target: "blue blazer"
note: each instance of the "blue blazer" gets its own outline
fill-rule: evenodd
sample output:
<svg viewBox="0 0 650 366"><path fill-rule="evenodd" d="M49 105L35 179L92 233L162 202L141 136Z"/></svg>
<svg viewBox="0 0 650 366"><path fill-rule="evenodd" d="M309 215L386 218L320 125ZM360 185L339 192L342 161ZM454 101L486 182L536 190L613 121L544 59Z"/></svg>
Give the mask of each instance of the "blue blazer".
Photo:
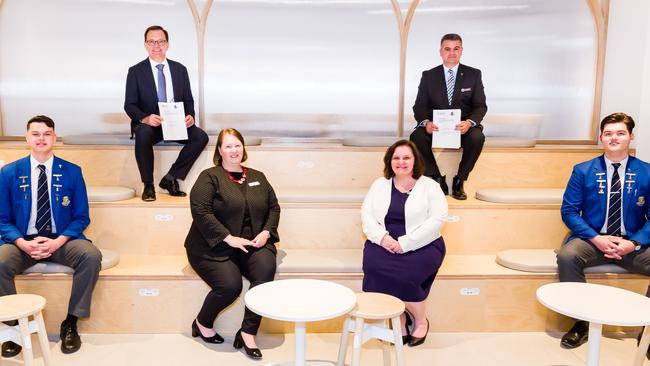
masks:
<svg viewBox="0 0 650 366"><path fill-rule="evenodd" d="M148 58L129 68L127 76L125 94L124 110L131 119L131 126L132 130L141 122L139 121L151 114L159 114L158 99L156 87L149 59ZM195 116L194 102L191 90L190 81L186 67L177 62L167 59L172 80L174 96L174 102L184 102L185 114Z"/></svg>
<svg viewBox="0 0 650 366"><path fill-rule="evenodd" d="M600 156L589 161L581 163L575 166L565 191L561 209L562 219L572 233L567 241L577 237L584 239L589 239L598 235L606 219L608 187L608 182L598 183L598 179L608 179L604 157ZM622 189L623 220L628 237L646 247L650 244L650 206L648 202L650 190L650 164L629 155L625 177L621 177Z"/></svg>
<svg viewBox="0 0 650 366"><path fill-rule="evenodd" d="M86 239L83 232L90 222L87 191L80 167L55 156L53 161L51 185L51 205L54 222L58 234L68 236L72 239ZM2 167L0 171L0 243L12 243L17 239L26 235L30 216L32 199L31 190L31 176L30 157L28 156Z"/></svg>

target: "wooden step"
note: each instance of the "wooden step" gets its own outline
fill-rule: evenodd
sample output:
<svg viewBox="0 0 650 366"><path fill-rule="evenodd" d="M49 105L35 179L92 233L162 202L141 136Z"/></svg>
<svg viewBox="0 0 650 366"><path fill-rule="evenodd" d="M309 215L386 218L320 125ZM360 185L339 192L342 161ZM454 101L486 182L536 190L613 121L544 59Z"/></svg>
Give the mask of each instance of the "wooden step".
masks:
<svg viewBox="0 0 650 366"><path fill-rule="evenodd" d="M427 312L432 332L503 332L538 331L566 329L570 321L548 310L536 301L535 292L540 285L557 281L556 274L534 274L515 271L499 266L492 255L447 255L427 301ZM185 256L147 256L123 256L118 266L102 272L93 296L92 316L80 323L80 331L86 333L178 333L187 331L209 289L189 266ZM18 292L34 293L47 297L46 316L48 331L56 333L66 311L72 276L55 274L51 275L25 275L17 277ZM644 294L648 283L647 277L628 274L595 274L587 276L590 282L621 287ZM347 286L354 291L361 291L362 273L279 273L277 278L313 278L330 280ZM239 328L243 312L243 304L241 298L217 318L216 328L226 333L233 333ZM338 332L343 321L339 319L309 324L308 332ZM287 333L292 331L293 324L265 319L261 330L269 333Z"/></svg>
<svg viewBox="0 0 650 366"><path fill-rule="evenodd" d="M499 204L484 202L471 198L464 202L448 198L450 215L458 216L459 222L448 222L442 230L449 254L495 254L502 250L516 247L533 249L558 248L568 231L562 222L557 204ZM91 203L91 223L85 234L101 247L114 250L122 254L184 254L184 241L192 221L188 199L159 194L155 203L142 202L139 198L111 203ZM361 227L360 202L327 202L323 203L307 202L283 202L280 194L282 210L279 229L281 240L280 246L287 248L361 248L365 240Z"/></svg>
<svg viewBox="0 0 650 366"><path fill-rule="evenodd" d="M382 174L384 148L345 147L341 145L313 146L308 144L300 145L251 146L248 150L249 158L248 165L264 172L276 189L301 187L368 188L373 181ZM466 184L467 189L474 192L477 188L516 187L564 187L574 165L603 153L597 146L561 146L543 145L532 148L485 148L475 168ZM116 185L142 189L132 147L116 146L61 145L56 148L56 155L82 166L86 181L92 185ZM155 147L155 179L159 180L178 155L179 147ZM192 169L187 179L181 183L181 188L189 192L199 173L212 165L213 150L206 148ZM435 151L442 171L446 173L449 180L455 174L460 157L460 152L449 150ZM7 163L27 155L28 151L24 144L13 142L0 142L0 161Z"/></svg>

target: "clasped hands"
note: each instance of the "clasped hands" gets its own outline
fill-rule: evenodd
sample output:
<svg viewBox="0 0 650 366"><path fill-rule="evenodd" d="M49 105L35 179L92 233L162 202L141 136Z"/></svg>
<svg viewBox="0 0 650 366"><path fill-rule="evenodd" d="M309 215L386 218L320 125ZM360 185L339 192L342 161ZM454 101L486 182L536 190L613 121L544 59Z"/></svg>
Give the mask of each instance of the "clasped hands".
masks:
<svg viewBox="0 0 650 366"><path fill-rule="evenodd" d="M392 238L389 233L385 234L380 243L381 246L385 249L391 253L396 254L402 254L404 253L398 241L393 238Z"/></svg>
<svg viewBox="0 0 650 366"><path fill-rule="evenodd" d="M26 253L35 260L41 260L49 257L67 241L67 237L63 236L60 236L55 239L41 236L38 236L31 240L26 240L23 238L16 239L15 243L22 251Z"/></svg>
<svg viewBox="0 0 650 366"><path fill-rule="evenodd" d="M468 120L464 120L455 126L455 130L458 130L462 133L460 134L464 134L472 127L472 123ZM439 131L439 127L434 123L436 122L428 121L425 125L426 132L431 135L435 130L435 132Z"/></svg>
<svg viewBox="0 0 650 366"><path fill-rule="evenodd" d="M149 125L153 127L157 127L161 125L163 118L159 115L154 114L150 114L150 115L144 118L141 122L145 124ZM186 115L185 119L185 123L187 128L191 127L194 123L194 118L190 115Z"/></svg>
<svg viewBox="0 0 650 366"><path fill-rule="evenodd" d="M255 248L259 248L264 246L270 237L270 233L266 230L264 230L257 235L253 240L250 240L236 236L228 235L224 240L230 247L236 248L248 253L247 246L250 246Z"/></svg>
<svg viewBox="0 0 650 366"><path fill-rule="evenodd" d="M635 244L629 240L614 236L604 235L598 235L590 240L601 252L603 252L605 257L610 259L617 260L621 260L623 256L635 250Z"/></svg>

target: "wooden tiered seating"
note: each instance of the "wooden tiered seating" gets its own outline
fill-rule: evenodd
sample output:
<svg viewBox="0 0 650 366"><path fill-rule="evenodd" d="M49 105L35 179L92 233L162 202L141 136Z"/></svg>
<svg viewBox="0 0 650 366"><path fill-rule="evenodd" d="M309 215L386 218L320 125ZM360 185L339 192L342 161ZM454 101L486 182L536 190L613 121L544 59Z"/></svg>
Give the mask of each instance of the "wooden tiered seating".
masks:
<svg viewBox="0 0 650 366"><path fill-rule="evenodd" d="M505 268L495 262L498 251L513 248L552 249L558 247L567 232L560 219L558 203L513 204L484 202L471 198L465 202L449 198L450 215L458 216L461 221L447 224L443 231L448 253L427 302L432 331L540 331L565 327L567 323L537 302L534 292L538 286L557 280L554 273L527 273ZM360 257L364 240L359 215L361 201L366 189L382 172L383 148L349 147L333 144L288 144L279 143L248 147L248 165L264 172L275 188L281 202L279 278L318 278L336 281L356 291L361 291ZM116 202L91 202L91 225L85 233L104 248L120 252L120 264L102 273L94 295L92 318L79 324L82 332L125 333L186 332L208 289L188 265L183 245L191 220L188 199L171 197L161 192L156 202L146 203L137 198ZM597 156L601 150L592 146L542 146L531 148L485 148L466 186L469 196L473 198L477 188L511 188L564 187L574 164ZM131 146L58 146L57 154L82 166L87 184L141 188ZM65 312L71 281L69 274L19 276L19 291L41 294L48 299L48 328L55 332ZM646 291L647 279L635 274L589 274L592 282L611 284L640 292ZM233 333L239 328L244 305L239 301L218 318L217 326L224 334ZM157 179L177 155L178 147L155 147ZM21 142L0 142L0 161L8 162L28 154ZM213 149L207 148L181 187L189 191L199 172L212 164ZM460 157L458 151L436 151L442 168L451 177ZM342 319L310 324L309 332L340 332ZM292 325L265 319L261 330L268 332L292 332Z"/></svg>

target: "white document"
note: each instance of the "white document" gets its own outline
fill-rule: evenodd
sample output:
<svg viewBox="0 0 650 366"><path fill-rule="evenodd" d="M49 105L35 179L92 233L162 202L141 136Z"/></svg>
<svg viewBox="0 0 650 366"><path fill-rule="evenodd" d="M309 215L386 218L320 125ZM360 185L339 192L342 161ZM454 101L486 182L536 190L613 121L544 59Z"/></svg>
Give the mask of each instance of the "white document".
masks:
<svg viewBox="0 0 650 366"><path fill-rule="evenodd" d="M442 110L433 110L433 120L438 127L439 131L434 131L432 135L432 148L453 148L457 149L460 148L460 131L455 129L460 122L461 110L459 109L444 109Z"/></svg>
<svg viewBox="0 0 650 366"><path fill-rule="evenodd" d="M185 122L185 114L183 102L169 103L164 103L160 102L159 104L160 115L163 119L162 123L163 139L167 141L188 140L187 129Z"/></svg>

